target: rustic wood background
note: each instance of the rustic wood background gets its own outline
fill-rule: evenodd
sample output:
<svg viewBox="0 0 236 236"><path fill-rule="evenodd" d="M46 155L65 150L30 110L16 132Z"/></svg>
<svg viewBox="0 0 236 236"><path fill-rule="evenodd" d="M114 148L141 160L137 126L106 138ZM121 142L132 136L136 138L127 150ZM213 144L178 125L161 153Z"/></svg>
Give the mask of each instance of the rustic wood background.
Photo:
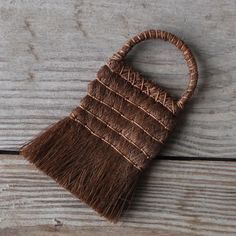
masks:
<svg viewBox="0 0 236 236"><path fill-rule="evenodd" d="M236 79L236 0L178 0L128 0L124 1L110 0L59 0L55 1L37 0L1 0L0 5L0 154L0 221L0 236L19 235L100 235L104 236L117 235L137 236L142 235L236 235ZM84 204L73 197L54 182L29 164L20 155L10 155L18 152L20 146L50 124L66 116L85 94L88 82L95 78L97 69L130 37L148 28L155 28L173 32L188 43L196 56L199 65L200 75L199 85L196 94L182 115L178 126L161 155L163 160L155 160L138 189L134 203L121 222L116 225L111 224L102 219ZM130 63L147 77L162 85L176 97L180 96L188 79L186 66L180 53L172 46L165 43L152 41L140 44L129 56Z"/></svg>

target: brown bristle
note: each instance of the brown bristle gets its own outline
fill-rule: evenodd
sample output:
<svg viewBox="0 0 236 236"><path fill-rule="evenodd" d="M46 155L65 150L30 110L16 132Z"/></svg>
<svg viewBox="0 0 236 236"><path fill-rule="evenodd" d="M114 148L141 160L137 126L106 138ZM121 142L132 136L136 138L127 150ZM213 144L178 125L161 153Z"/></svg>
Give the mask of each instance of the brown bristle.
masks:
<svg viewBox="0 0 236 236"><path fill-rule="evenodd" d="M30 143L26 145L22 148L21 152L28 160L34 164L41 170L54 179L61 185L77 197L84 201L101 215L113 222L117 221L121 215L124 209L128 206L135 186L141 172L125 159L109 145L94 135L85 127L68 117L67 117L50 128Z"/></svg>
<svg viewBox="0 0 236 236"><path fill-rule="evenodd" d="M97 79L91 82L88 89L88 95L83 98L79 107L75 108L70 116L55 124L30 143L24 146L21 152L25 157L48 175L55 179L58 183L96 210L99 214L114 222L118 220L124 209L128 207L133 191L141 173L160 150L174 124L174 116L168 109L157 103L146 94L132 87L132 84L118 75L110 71L107 66L103 66L98 73Z"/></svg>

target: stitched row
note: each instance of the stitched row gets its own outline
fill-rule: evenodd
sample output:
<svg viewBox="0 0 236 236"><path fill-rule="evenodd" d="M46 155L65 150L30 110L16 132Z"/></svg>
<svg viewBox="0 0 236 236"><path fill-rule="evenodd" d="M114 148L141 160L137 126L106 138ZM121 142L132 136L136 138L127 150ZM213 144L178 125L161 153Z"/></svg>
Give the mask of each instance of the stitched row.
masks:
<svg viewBox="0 0 236 236"><path fill-rule="evenodd" d="M79 107L94 117L98 120L103 123L112 130L116 133L121 136L125 139L130 143L133 145L143 153L147 158L148 159L152 157L141 148L130 139L121 133L120 133L109 124L105 122L99 117L95 114L88 110L80 104L80 106Z"/></svg>
<svg viewBox="0 0 236 236"><path fill-rule="evenodd" d="M166 126L171 130L175 122L174 121L175 115L165 108L164 106L157 102L154 102L152 98L147 95L142 93L138 88L132 86L132 84L124 79L119 75L116 73L111 72L111 71L107 66L103 66L98 73L97 76L104 83L108 86L116 91L118 91L120 94L136 104L138 104L149 112L159 120ZM167 93L166 99L169 106L170 105L171 107L171 98L170 98ZM165 96L165 92L160 92L160 99L163 100ZM162 130L165 128L161 125ZM152 89L149 93L153 93ZM131 81L133 77L134 76L131 76ZM116 69L120 71L120 68ZM145 86L144 84L144 88L145 90Z"/></svg>
<svg viewBox="0 0 236 236"><path fill-rule="evenodd" d="M163 144L164 142L162 140L158 139L157 138L153 136L141 126L136 122L133 120L128 119L126 116L125 116L119 111L113 107L101 100L95 97L91 94L90 95L89 91L87 95L99 102L103 104L113 110L117 113L122 117L125 118L125 119L133 124L134 124L141 129L149 136L154 140L158 142L159 143Z"/></svg>
<svg viewBox="0 0 236 236"><path fill-rule="evenodd" d="M87 129L95 136L110 146L116 151L124 158L129 162L136 168L140 171L143 169L138 165L138 164L133 161L129 160L131 159L129 158L123 153L119 150L112 144L99 135L97 134L90 128L85 124L82 122L77 118L76 117L74 113L73 112L70 114L70 118L76 122L80 124Z"/></svg>
<svg viewBox="0 0 236 236"><path fill-rule="evenodd" d="M142 77L141 80L141 87L135 83L137 72L134 72L131 68L125 68L125 66L123 65L120 72L117 73L124 79L129 82L135 87L138 88L144 93L153 99L154 99L155 102L159 102L161 104L168 110L173 114L175 114L174 103L172 99L172 105L171 103L172 108L171 110L167 104L166 106L166 91L164 94L164 98L162 102L162 99L161 101L159 96L161 92L156 86L152 85L153 87L148 86L144 83L146 82ZM123 69L127 69L128 71L128 77L127 80L124 73L121 73L125 70ZM134 75L133 81L131 83L130 79L130 74L133 73ZM154 91L154 94L152 94L151 95L150 90L153 90L154 89L158 91ZM143 89L144 84L146 86L146 90Z"/></svg>
<svg viewBox="0 0 236 236"><path fill-rule="evenodd" d="M103 82L97 77L97 80L104 86L109 90L113 92L117 95L121 97L128 102L137 107L143 111L154 119L167 130L170 131L170 129L153 115L141 106L137 104L136 104L125 97L118 92L111 88Z"/></svg>
<svg viewBox="0 0 236 236"><path fill-rule="evenodd" d="M136 78L135 77L138 73L132 70L130 67L123 65L120 71L116 72L115 69L114 71L111 65L107 64L107 65L111 70L113 73L117 73L125 80L131 84L135 87L139 89L145 94L152 98L155 102L159 102L161 104L174 115L175 115L176 110L174 107L174 103L172 99L172 109L167 106L166 103L166 91L164 101L162 101L159 99L159 95L161 91L154 85L150 88L146 84L146 92L143 88L143 87L145 84L145 79L141 78L141 86L140 86L136 84L135 83ZM156 94L150 94L150 90L153 89L158 90ZM126 78L123 72L125 69L128 70L127 74L128 78ZM130 78L130 74L133 73L134 75L133 81L131 82Z"/></svg>

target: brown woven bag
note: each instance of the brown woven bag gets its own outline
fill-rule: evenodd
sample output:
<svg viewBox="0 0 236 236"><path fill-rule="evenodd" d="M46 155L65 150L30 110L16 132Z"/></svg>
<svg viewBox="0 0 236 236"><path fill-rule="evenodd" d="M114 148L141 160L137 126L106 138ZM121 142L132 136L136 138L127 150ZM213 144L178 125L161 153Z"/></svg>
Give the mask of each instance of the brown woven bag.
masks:
<svg viewBox="0 0 236 236"><path fill-rule="evenodd" d="M185 43L173 34L158 30L150 30L141 33L131 39L116 53L110 59L107 64L102 67L97 74L97 78L89 84L88 93L82 100L79 106L71 112L70 116L51 126L30 143L23 146L21 152L26 158L76 196L84 201L102 215L115 223L123 211L129 204L134 188L141 173L158 154L162 146L166 141L176 122L176 117L191 97L197 84L198 75L196 62L190 50ZM138 43L149 39L160 39L170 42L180 49L188 66L190 79L187 87L181 98L177 102L165 91L152 82L145 79L124 61L125 55Z"/></svg>

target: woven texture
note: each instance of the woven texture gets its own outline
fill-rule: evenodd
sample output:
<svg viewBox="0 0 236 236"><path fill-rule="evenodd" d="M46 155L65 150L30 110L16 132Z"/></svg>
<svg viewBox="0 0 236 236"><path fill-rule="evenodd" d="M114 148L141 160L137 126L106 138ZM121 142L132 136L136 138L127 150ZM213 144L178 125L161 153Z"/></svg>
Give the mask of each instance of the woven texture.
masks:
<svg viewBox="0 0 236 236"><path fill-rule="evenodd" d="M154 30L150 30L141 33L128 41L118 52L113 55L106 65L100 69L95 80L90 83L87 96L81 102L80 106L73 111L70 116L73 120L81 124L94 135L111 147L136 168L140 170L144 169L152 159L158 155L162 146L166 141L176 122L175 121L179 111L183 109L185 104L192 95L196 86L198 76L196 63L189 48L182 41L172 34L162 31ZM143 78L141 74L137 72L125 62L124 58L134 45L148 39L161 39L171 43L181 50L187 63L190 73L190 79L187 88L180 99L176 101L165 91L150 81Z"/></svg>

